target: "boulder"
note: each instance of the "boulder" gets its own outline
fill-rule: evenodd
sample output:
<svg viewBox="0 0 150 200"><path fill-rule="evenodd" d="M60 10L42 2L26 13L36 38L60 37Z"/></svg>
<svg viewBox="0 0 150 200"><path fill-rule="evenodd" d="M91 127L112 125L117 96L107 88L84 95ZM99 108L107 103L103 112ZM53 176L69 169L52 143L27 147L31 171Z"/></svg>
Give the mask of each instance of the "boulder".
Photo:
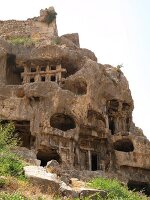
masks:
<svg viewBox="0 0 150 200"><path fill-rule="evenodd" d="M31 182L39 187L40 187L41 191L41 192L46 193L54 193L58 192L58 191L60 187L60 181L58 180L56 175L55 174L47 173L45 169L43 167L39 166L28 166L24 167L25 176L29 178Z"/></svg>
<svg viewBox="0 0 150 200"><path fill-rule="evenodd" d="M107 197L107 192L103 190L91 189L87 188L89 189L85 188L82 188L80 191L79 196L81 199L86 197L90 197L91 200L97 200L99 196L100 197L105 198Z"/></svg>
<svg viewBox="0 0 150 200"><path fill-rule="evenodd" d="M52 161L47 162L46 168L46 172L49 173L53 173L58 175L56 176L60 176L61 172L60 164L55 160L50 160Z"/></svg>

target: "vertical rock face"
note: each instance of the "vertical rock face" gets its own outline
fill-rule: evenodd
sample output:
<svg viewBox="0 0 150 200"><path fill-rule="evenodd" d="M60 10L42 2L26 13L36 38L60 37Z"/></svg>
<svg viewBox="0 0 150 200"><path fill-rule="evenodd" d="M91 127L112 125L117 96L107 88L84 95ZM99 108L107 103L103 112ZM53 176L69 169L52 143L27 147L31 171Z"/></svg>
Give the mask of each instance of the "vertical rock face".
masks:
<svg viewBox="0 0 150 200"><path fill-rule="evenodd" d="M1 34L0 45L0 119L5 122L10 120L14 121L16 129L23 142L23 146L35 151L43 166L50 160L57 160L66 169L94 170L112 171L116 173L122 178L139 183L148 183L150 180L150 144L144 135L140 135L136 133L136 129L132 121L133 102L128 82L120 69L109 65L104 65L97 63L97 59L93 52L89 50L80 48L78 34L67 34L58 38L55 18L56 14L53 8L42 10L40 16L23 22L19 21L1 21L0 36ZM14 37L22 37L22 35L33 39L37 36L37 42L26 46L26 42L14 44L11 39ZM6 30L11 29L11 31Z"/></svg>

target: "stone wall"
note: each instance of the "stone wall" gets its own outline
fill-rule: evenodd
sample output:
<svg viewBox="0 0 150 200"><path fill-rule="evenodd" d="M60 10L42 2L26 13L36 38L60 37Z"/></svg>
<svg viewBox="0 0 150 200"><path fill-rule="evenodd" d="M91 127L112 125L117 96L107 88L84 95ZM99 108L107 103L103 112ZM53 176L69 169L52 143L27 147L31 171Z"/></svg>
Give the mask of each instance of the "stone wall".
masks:
<svg viewBox="0 0 150 200"><path fill-rule="evenodd" d="M22 21L10 20L8 21L0 21L0 33L1 37L5 38L6 39L10 39L16 37L31 37L32 39L39 40L39 39L42 40L48 38L46 37L50 37L57 36L57 29L54 21L48 26L49 25L43 22L40 22L32 20Z"/></svg>
<svg viewBox="0 0 150 200"><path fill-rule="evenodd" d="M45 40L48 38L50 39L51 38L55 36L58 36L56 23L56 19L54 17L54 20L50 23L49 24L44 21L40 20L42 19L46 16L47 16L48 11L51 10L54 12L55 12L53 7L51 7L48 9L42 10L42 12L40 12L40 16L38 17L37 17L23 21L12 20L4 21L0 21L0 37L1 37L8 40L12 38L21 37L31 37L31 39L40 41Z"/></svg>

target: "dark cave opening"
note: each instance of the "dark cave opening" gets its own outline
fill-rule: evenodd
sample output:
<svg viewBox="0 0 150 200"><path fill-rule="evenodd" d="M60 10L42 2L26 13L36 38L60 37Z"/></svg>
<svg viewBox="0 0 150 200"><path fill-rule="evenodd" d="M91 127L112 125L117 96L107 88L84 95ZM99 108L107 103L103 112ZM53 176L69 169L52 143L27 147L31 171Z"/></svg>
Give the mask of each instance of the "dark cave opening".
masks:
<svg viewBox="0 0 150 200"><path fill-rule="evenodd" d="M21 85L22 83L22 79L21 74L24 70L23 67L19 66L16 65L16 56L12 54L8 54L7 56L6 69L6 84L9 85Z"/></svg>
<svg viewBox="0 0 150 200"><path fill-rule="evenodd" d="M45 149L38 150L37 157L37 159L41 160L41 166L43 166L43 167L47 165L47 162L51 160L55 160L59 163L61 163L61 159L59 154L58 154L56 149L44 148Z"/></svg>
<svg viewBox="0 0 150 200"><path fill-rule="evenodd" d="M98 157L96 153L92 153L91 158L91 165L92 171L94 171L98 170Z"/></svg>
<svg viewBox="0 0 150 200"><path fill-rule="evenodd" d="M74 120L71 116L61 113L57 113L59 114L55 114L51 117L50 121L50 125L54 128L56 128L60 130L65 131L76 128L76 125Z"/></svg>
<svg viewBox="0 0 150 200"><path fill-rule="evenodd" d="M130 139L124 138L125 139L121 139L117 141L113 144L115 150L120 151L127 152L131 152L135 149L134 148L132 141Z"/></svg>
<svg viewBox="0 0 150 200"><path fill-rule="evenodd" d="M142 192L148 196L150 196L150 184L146 183L148 182L143 182L137 181L129 180L127 185L130 191L131 190Z"/></svg>

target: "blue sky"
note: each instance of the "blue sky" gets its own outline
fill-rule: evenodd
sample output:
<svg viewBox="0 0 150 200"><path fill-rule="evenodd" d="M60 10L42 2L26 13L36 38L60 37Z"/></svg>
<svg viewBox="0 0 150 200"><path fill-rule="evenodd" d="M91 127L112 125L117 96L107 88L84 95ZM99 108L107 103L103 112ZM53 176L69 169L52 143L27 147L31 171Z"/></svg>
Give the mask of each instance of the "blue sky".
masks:
<svg viewBox="0 0 150 200"><path fill-rule="evenodd" d="M150 0L81 0L29 0L24 1L16 0L11 1L9 0L4 0L0 7L0 19L25 19L39 15L39 10L50 6L54 6L58 14L57 19L58 30L60 35L67 33L78 32L80 36L80 41L81 47L89 48L95 53L100 63L114 65L123 64L124 66L123 71L128 79L134 101L135 107L133 115L134 121L136 125L142 128L146 136L150 139L150 125L149 127L150 119L150 77L150 69L149 65L150 51Z"/></svg>

